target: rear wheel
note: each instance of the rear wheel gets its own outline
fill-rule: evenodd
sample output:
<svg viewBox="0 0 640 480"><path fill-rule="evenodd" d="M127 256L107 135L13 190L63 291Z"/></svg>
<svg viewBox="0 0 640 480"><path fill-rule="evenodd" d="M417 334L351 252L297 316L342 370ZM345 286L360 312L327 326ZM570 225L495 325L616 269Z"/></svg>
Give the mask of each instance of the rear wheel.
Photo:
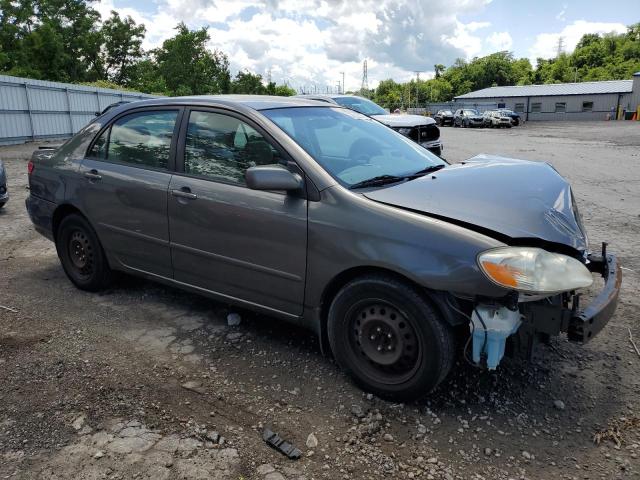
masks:
<svg viewBox="0 0 640 480"><path fill-rule="evenodd" d="M112 272L97 236L92 228L85 218L76 214L71 214L64 218L57 229L56 240L56 247L61 263L66 274L73 284L80 289L90 291L96 291L106 288L112 281Z"/></svg>
<svg viewBox="0 0 640 480"><path fill-rule="evenodd" d="M383 275L370 275L353 281L342 288L333 301L329 311L328 334L333 353L338 363L354 380L362 388L383 398L396 401L416 400L426 395L444 379L452 366L454 355L454 339L452 331L433 307L414 286L392 277Z"/></svg>

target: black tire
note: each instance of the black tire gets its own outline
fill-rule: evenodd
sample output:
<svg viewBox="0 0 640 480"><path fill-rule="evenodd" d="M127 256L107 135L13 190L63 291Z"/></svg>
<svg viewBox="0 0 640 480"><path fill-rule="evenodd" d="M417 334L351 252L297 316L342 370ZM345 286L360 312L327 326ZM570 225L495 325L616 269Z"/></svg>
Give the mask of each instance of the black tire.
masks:
<svg viewBox="0 0 640 480"><path fill-rule="evenodd" d="M338 292L330 307L328 317L328 335L333 354L340 367L353 378L354 382L364 390L391 401L410 401L419 399L430 393L448 374L453 364L455 355L455 344L453 331L433 306L418 289L409 284L390 276L376 274L359 278L349 283Z"/></svg>
<svg viewBox="0 0 640 480"><path fill-rule="evenodd" d="M56 249L65 273L74 285L79 289L94 292L108 287L112 280L113 275L102 247L94 230L85 218L77 214L70 214L61 221L56 233Z"/></svg>

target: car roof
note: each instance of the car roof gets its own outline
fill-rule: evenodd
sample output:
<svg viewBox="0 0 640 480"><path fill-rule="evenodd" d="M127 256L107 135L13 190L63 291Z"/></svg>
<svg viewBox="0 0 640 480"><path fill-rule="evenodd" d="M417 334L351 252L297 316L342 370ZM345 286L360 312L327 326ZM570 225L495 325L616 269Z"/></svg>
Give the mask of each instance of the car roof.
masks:
<svg viewBox="0 0 640 480"><path fill-rule="evenodd" d="M330 100L334 100L340 98L357 98L361 99L370 100L358 95L344 94L301 94L294 97L301 98L314 99L318 98Z"/></svg>
<svg viewBox="0 0 640 480"><path fill-rule="evenodd" d="M151 99L132 102L118 107L118 111L123 111L128 109L149 106L184 105L217 106L243 107L258 111L271 109L295 107L327 107L326 103L308 98L259 95L203 95L199 96L165 97L159 97Z"/></svg>

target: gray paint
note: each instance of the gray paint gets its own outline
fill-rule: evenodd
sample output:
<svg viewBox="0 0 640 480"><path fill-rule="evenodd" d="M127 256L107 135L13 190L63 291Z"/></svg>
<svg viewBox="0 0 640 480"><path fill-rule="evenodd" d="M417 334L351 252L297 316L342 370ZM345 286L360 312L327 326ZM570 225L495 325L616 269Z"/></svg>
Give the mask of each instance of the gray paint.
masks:
<svg viewBox="0 0 640 480"><path fill-rule="evenodd" d="M566 233L572 229L568 185L549 166L499 159L474 161L470 166L450 167L426 178L378 190L349 191L341 186L259 110L284 106L327 106L309 100L223 96L156 99L115 108L95 121L53 155L35 154L35 172L30 178L31 192L26 205L36 229L51 238L55 213L72 205L87 217L97 231L112 267L295 321L321 331L320 312L328 287L342 275L361 268L378 268L397 273L432 291L447 291L471 298L476 296L501 297L508 292L482 275L475 260L480 252L507 244L512 236L520 237L523 232L553 249L551 242L561 242L565 248L583 247ZM90 141L103 127L122 114L159 105L225 111L241 117L263 133L303 171L308 191L317 191L317 199L293 193L252 190L245 187L191 177L178 172L156 172L83 158ZM515 197L522 186L525 174L529 192L540 200L527 207L527 218L536 220L529 226L513 212L505 219L494 218L481 208L505 207L492 204L488 195L471 197L477 202L472 206L464 197L477 182L508 188ZM174 164L181 165L181 139L174 135L171 150L177 153ZM462 226L446 218L467 211L464 221L475 224ZM172 195L173 190L193 193L197 198ZM552 207L565 217L541 215ZM435 206L441 218L432 218ZM86 179L86 171L95 175Z"/></svg>

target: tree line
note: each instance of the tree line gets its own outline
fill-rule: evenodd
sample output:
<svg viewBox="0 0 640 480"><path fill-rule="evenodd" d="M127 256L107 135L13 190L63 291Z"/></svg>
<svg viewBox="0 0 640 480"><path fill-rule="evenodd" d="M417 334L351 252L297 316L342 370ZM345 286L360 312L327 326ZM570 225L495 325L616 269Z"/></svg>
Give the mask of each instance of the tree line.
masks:
<svg viewBox="0 0 640 480"><path fill-rule="evenodd" d="M127 89L169 96L229 93L291 95L297 93L292 88L270 82L265 85L262 76L248 71L242 71L232 78L227 55L219 50L212 50L207 47L210 37L206 28L191 30L182 22L175 27L176 34L156 49L144 50L142 45L146 32L145 25L139 25L129 16L123 17L113 10L106 20L86 0L0 0L0 73L43 80L88 84L109 88Z"/></svg>
<svg viewBox="0 0 640 480"><path fill-rule="evenodd" d="M142 44L146 34L146 27L113 11L105 21L87 0L0 0L0 73L46 80L90 84L111 88L121 88L169 96L226 93L292 95L296 93L292 88L272 82L265 83L261 75L246 71L239 72L232 78L227 55L221 50L207 48L210 36L206 28L191 30L183 23L176 25L176 34L154 49L144 51ZM515 58L511 52L503 51L470 60L458 59L449 67L439 64L434 66L435 78L398 83L391 79L380 82L376 89L359 93L390 109L401 108L427 102L444 102L471 91L494 86L623 79L640 70L640 23L635 23L622 34L585 34L572 53L562 53L551 59L538 58L535 69L527 58Z"/></svg>
<svg viewBox="0 0 640 480"><path fill-rule="evenodd" d="M559 53L556 58L548 59L538 58L535 69L527 58L515 58L511 52L503 51L470 60L458 59L448 68L440 64L434 66L435 78L427 80L414 80L404 83L398 83L391 79L380 82L376 89L361 93L387 108L392 109L425 104L429 102L448 102L457 96L473 91L494 86L504 86L626 79L630 79L634 73L640 71L640 22L627 27L627 32L620 34L587 34L583 36L572 53Z"/></svg>

